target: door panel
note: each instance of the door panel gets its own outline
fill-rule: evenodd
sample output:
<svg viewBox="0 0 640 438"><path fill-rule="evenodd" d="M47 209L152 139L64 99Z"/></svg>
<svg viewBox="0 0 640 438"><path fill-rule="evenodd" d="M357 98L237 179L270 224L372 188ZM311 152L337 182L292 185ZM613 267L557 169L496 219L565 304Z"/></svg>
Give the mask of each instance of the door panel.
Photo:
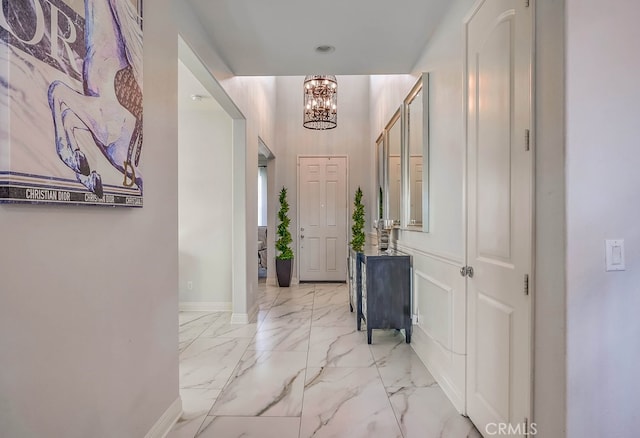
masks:
<svg viewBox="0 0 640 438"><path fill-rule="evenodd" d="M513 58L512 47L512 28L514 15L509 14L498 22L493 29L488 29L488 37L478 48L475 59L476 65L475 71L479 106L488 103L478 114L478 128L477 137L478 154L477 159L477 179L476 194L478 202L478 229L476 234L478 241L478 254L488 258L494 257L504 261L509 260L511 252L510 242L511 228L511 142L510 129L502 129L511 125L512 69Z"/></svg>
<svg viewBox="0 0 640 438"><path fill-rule="evenodd" d="M468 301L467 412L482 434L489 423L509 423L521 433L525 418L531 418L531 303L524 289L524 277L531 273L532 247L531 239L532 193L532 153L524 148L525 130L530 129L530 89L532 17L530 9L522 3L509 0L493 0L482 3L467 22L468 127L467 166L468 219L467 264L473 268L474 276L467 279Z"/></svg>
<svg viewBox="0 0 640 438"><path fill-rule="evenodd" d="M336 227L339 221L337 216L338 210L337 204L338 200L338 190L337 181L327 181L326 186L326 225L329 227Z"/></svg>
<svg viewBox="0 0 640 438"><path fill-rule="evenodd" d="M486 406L491 408L492 414L502 422L508 422L509 418L510 356L511 356L510 337L512 330L511 318L513 313L513 309L491 298L492 293L484 293L478 290L476 334L477 338L477 363L475 373L475 380L477 384L476 392L483 400Z"/></svg>
<svg viewBox="0 0 640 438"><path fill-rule="evenodd" d="M319 272L321 268L321 248L320 239L316 237L308 237L305 243L306 251L306 256L303 260L305 270L312 272Z"/></svg>
<svg viewBox="0 0 640 438"><path fill-rule="evenodd" d="M326 238L326 249L327 247L326 255L327 259L326 260L326 267L328 272L336 272L338 263L337 256L338 251L337 248L338 244L336 238Z"/></svg>
<svg viewBox="0 0 640 438"><path fill-rule="evenodd" d="M300 281L346 281L346 267L344 261L347 255L347 228L346 157L299 157L299 164L299 277Z"/></svg>

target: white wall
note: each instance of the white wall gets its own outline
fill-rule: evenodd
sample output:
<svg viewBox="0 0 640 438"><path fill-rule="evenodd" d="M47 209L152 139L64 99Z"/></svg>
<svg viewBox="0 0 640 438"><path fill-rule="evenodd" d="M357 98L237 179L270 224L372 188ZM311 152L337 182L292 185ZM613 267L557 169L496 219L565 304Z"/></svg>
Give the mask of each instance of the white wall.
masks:
<svg viewBox="0 0 640 438"><path fill-rule="evenodd" d="M201 109L179 107L179 293L181 306L188 305L220 310L230 310L232 301L232 253L231 248L232 242L230 230L232 226L232 193L229 189L232 183L232 120L224 111L208 109L204 100ZM192 289L188 289L188 282L192 282Z"/></svg>
<svg viewBox="0 0 640 438"><path fill-rule="evenodd" d="M246 149L233 148L233 162L239 164L245 162L244 179L234 164L233 181L234 197L233 201L234 209L238 210L243 209L244 223L234 218L234 231L232 245L234 261L241 258L245 260L246 274L243 278L232 277L234 290L246 291L246 296L233 296L233 313L239 315L252 315L256 311L257 277L257 199L258 137L262 138L277 158L279 149L275 142L276 82L274 77L242 77L234 76L214 48L215 44L200 23L188 4L179 0L172 0L173 10L180 34L187 44L222 87L226 98L230 98L237 114L242 114L246 122L238 123L234 122L233 133L234 142L241 137L246 137ZM219 103L224 107L224 103L218 98Z"/></svg>
<svg viewBox="0 0 640 438"><path fill-rule="evenodd" d="M302 155L349 155L349 165L348 210L350 219L352 212L353 197L358 186L363 189L363 200L365 211L370 212L375 202L375 192L371 188L370 177L375 157L375 144L369 142L369 76L337 76L338 86L338 119L336 128L322 131L311 130L303 127L303 76L284 76L277 78L276 159L275 186L278 192L283 186L287 187L291 222L290 230L293 238L292 248L297 252L298 236L297 213L297 156ZM278 204L276 196L273 202L274 207L269 209L270 213L269 234L274 237ZM268 276L275 276L275 261L270 257L268 268ZM269 246L269 254L275 254L275 247ZM294 277L297 270L294 266Z"/></svg>
<svg viewBox="0 0 640 438"><path fill-rule="evenodd" d="M588 436L625 437L638 436L638 407L640 403L640 385L637 370L640 359L640 319L637 314L640 307L640 226L638 220L640 216L638 164L640 157L637 129L640 97L638 78L640 59L637 43L640 39L640 3L630 0L611 2L588 0L566 0L566 30L567 210L567 338L568 350L567 437ZM604 251L605 239L625 239L627 271L622 272L605 272Z"/></svg>
<svg viewBox="0 0 640 438"><path fill-rule="evenodd" d="M0 437L143 437L178 397L178 359L177 284L178 280L177 189L177 115L176 110L177 34L167 0L157 0L145 10L144 55L144 146L141 163L145 177L144 207L140 209L1 205L0 280Z"/></svg>
<svg viewBox="0 0 640 438"><path fill-rule="evenodd" d="M566 309L565 264L566 231L565 210L565 147L564 98L565 94L564 75L564 0L535 1L536 12L535 75L535 127L533 141L536 177L535 188L535 256L533 289L534 319L534 390L533 420L537 423L538 437L564 437L566 429Z"/></svg>

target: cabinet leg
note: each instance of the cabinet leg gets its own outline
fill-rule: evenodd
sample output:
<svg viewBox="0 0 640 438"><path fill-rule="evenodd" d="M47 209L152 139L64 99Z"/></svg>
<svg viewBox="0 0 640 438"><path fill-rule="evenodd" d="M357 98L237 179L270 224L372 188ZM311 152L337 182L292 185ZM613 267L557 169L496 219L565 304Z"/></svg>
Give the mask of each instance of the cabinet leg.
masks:
<svg viewBox="0 0 640 438"><path fill-rule="evenodd" d="M371 344L372 342L372 329L368 328L367 330L367 334L368 344Z"/></svg>
<svg viewBox="0 0 640 438"><path fill-rule="evenodd" d="M353 314L354 310L353 305L351 303L349 304L350 306L350 310Z"/></svg>
<svg viewBox="0 0 640 438"><path fill-rule="evenodd" d="M408 344L411 342L412 329L411 327L407 327L405 330L405 336L407 345Z"/></svg>
<svg viewBox="0 0 640 438"><path fill-rule="evenodd" d="M361 317L359 314L357 317L357 331L361 331Z"/></svg>

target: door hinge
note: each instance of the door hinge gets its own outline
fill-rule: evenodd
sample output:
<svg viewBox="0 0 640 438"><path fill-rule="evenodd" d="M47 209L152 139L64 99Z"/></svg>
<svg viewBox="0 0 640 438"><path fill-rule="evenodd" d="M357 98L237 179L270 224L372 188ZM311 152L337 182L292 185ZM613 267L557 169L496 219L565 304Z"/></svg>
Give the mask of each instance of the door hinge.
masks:
<svg viewBox="0 0 640 438"><path fill-rule="evenodd" d="M525 6L525 7L529 7L530 5L530 0L524 0Z"/></svg>
<svg viewBox="0 0 640 438"><path fill-rule="evenodd" d="M460 269L460 273L463 277L467 276L471 278L473 278L474 272L473 267L467 266L465 266Z"/></svg>
<svg viewBox="0 0 640 438"><path fill-rule="evenodd" d="M525 150L528 151L530 150L530 131L531 130L527 129L525 131Z"/></svg>
<svg viewBox="0 0 640 438"><path fill-rule="evenodd" d="M529 294L529 276L530 275L526 274L524 276L524 294L528 296Z"/></svg>

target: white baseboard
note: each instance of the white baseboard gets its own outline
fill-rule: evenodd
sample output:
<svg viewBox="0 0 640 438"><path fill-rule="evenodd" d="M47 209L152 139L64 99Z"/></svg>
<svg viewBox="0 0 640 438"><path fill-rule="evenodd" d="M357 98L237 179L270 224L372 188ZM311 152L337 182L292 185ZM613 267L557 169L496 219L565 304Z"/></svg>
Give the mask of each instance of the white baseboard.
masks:
<svg viewBox="0 0 640 438"><path fill-rule="evenodd" d="M276 277L267 277L266 282L267 285L278 286L277 279ZM291 281L291 285L295 285L299 284L299 281L297 277L292 277Z"/></svg>
<svg viewBox="0 0 640 438"><path fill-rule="evenodd" d="M232 302L179 302L179 311L201 311L205 312L228 311L232 310Z"/></svg>
<svg viewBox="0 0 640 438"><path fill-rule="evenodd" d="M436 351L442 351L442 347L436 345L424 331L418 326L414 325L412 335L411 346L425 366L435 379L440 387L458 412L463 415L466 415L465 396L463 392L465 387L459 388L452 379L455 372L455 363L442 361L438 361ZM452 360L454 356L461 358L463 367L465 362L464 355L457 355L451 352L446 352L451 356Z"/></svg>
<svg viewBox="0 0 640 438"><path fill-rule="evenodd" d="M145 438L165 438L168 434L173 426L181 416L183 412L181 399L179 396L167 409L145 436Z"/></svg>
<svg viewBox="0 0 640 438"><path fill-rule="evenodd" d="M230 323L233 324L248 324L249 322L249 314L245 313L232 313Z"/></svg>

